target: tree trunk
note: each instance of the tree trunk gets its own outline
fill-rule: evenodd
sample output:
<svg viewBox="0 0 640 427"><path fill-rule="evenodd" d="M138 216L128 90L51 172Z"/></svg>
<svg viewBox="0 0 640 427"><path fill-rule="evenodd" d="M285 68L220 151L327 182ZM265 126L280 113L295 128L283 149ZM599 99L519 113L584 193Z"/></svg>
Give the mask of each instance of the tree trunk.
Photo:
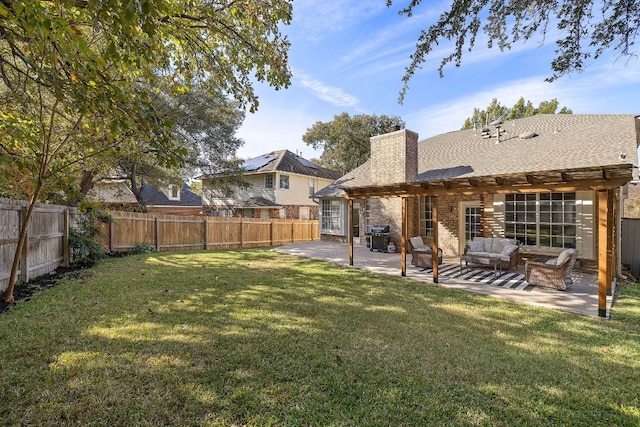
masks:
<svg viewBox="0 0 640 427"><path fill-rule="evenodd" d="M5 302L13 302L14 300L13 292L15 285L19 263L21 254L26 242L27 233L30 220L43 186L42 180L39 180L32 197L25 216L20 228L19 236L10 274L8 286L3 297Z"/></svg>

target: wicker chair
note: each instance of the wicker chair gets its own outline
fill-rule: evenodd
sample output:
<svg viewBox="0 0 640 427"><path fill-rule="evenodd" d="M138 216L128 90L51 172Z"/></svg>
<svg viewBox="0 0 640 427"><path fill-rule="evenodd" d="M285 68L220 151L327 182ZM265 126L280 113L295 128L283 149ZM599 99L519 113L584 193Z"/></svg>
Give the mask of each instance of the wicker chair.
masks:
<svg viewBox="0 0 640 427"><path fill-rule="evenodd" d="M573 249L565 249L558 257L558 258L544 262L534 261L527 261L525 265L525 280L532 285L554 288L560 290L565 290L568 285L572 284L571 274L577 258L577 251Z"/></svg>
<svg viewBox="0 0 640 427"><path fill-rule="evenodd" d="M422 237L418 236L409 239L410 247L411 245L412 259L411 264L417 267L422 268L432 268L432 248L423 242ZM443 252L440 247L438 250L438 264L442 264L443 258Z"/></svg>

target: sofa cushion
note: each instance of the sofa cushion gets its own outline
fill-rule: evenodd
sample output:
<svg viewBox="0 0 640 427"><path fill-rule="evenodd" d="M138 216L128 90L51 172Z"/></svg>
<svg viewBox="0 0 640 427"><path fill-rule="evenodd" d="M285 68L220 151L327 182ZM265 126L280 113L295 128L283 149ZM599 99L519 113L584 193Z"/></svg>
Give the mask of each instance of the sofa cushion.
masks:
<svg viewBox="0 0 640 427"><path fill-rule="evenodd" d="M488 253L494 252L493 249L494 238L483 238L483 248L484 252L490 252Z"/></svg>
<svg viewBox="0 0 640 427"><path fill-rule="evenodd" d="M469 251L472 252L483 252L484 250L484 245L483 241L486 239L482 238L476 237L469 244Z"/></svg>

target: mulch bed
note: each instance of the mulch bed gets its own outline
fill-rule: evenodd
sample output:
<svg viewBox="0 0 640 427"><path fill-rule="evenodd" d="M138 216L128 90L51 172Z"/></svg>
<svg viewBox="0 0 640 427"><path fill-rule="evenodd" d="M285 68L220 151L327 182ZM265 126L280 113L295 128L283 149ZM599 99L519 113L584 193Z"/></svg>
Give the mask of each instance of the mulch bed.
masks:
<svg viewBox="0 0 640 427"><path fill-rule="evenodd" d="M83 271L93 266L90 264L78 264L68 267L64 267L60 266L51 272L31 280L27 283L16 283L13 294L14 298L14 302L4 302L4 293L0 297L0 314L7 312L12 307L18 304L29 301L35 292L53 287L63 278L69 275L78 275ZM120 257L128 255L128 252L114 252L107 257Z"/></svg>
<svg viewBox="0 0 640 427"><path fill-rule="evenodd" d="M53 287L63 278L68 275L75 274L90 267L86 265L75 265L77 266L63 267L59 267L47 274L43 275L31 280L27 283L16 283L13 293L14 298L14 302L5 302L3 294L0 300L0 314L4 313L14 306L21 303L29 301L35 292Z"/></svg>

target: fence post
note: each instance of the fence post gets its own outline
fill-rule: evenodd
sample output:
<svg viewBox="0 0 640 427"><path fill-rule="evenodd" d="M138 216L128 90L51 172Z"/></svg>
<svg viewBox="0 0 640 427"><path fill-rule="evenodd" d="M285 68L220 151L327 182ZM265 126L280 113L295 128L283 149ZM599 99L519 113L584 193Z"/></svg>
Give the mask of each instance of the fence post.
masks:
<svg viewBox="0 0 640 427"><path fill-rule="evenodd" d="M160 249L160 237L161 239L160 232L161 234L160 227L160 222L158 218L154 218L155 226L155 243L156 249L159 253Z"/></svg>
<svg viewBox="0 0 640 427"><path fill-rule="evenodd" d="M203 220L203 232L204 234L203 239L204 245L203 243L204 249L204 250L208 250L208 221L206 216Z"/></svg>
<svg viewBox="0 0 640 427"><path fill-rule="evenodd" d="M293 221L291 223L291 243L294 243L295 233L295 225Z"/></svg>
<svg viewBox="0 0 640 427"><path fill-rule="evenodd" d="M28 224L25 228L25 237L23 246L22 250L20 254L20 264L21 278L26 284L29 280L28 255L29 237L28 228ZM20 212L20 230L26 222L27 212L27 208L23 207Z"/></svg>
<svg viewBox="0 0 640 427"><path fill-rule="evenodd" d="M274 231L275 225L275 221L272 217L271 221L270 232L270 246L274 246L274 237L275 233Z"/></svg>
<svg viewBox="0 0 640 427"><path fill-rule="evenodd" d="M62 242L63 248L62 247L63 256L63 266L68 268L70 263L69 250L69 241L70 223L70 219L69 208L65 208L63 212L64 217L63 220L63 229L64 227L63 234Z"/></svg>
<svg viewBox="0 0 640 427"><path fill-rule="evenodd" d="M114 252L115 246L115 235L116 231L115 226L116 228L115 221L109 224L109 234L110 232L109 239L109 250L110 252Z"/></svg>
<svg viewBox="0 0 640 427"><path fill-rule="evenodd" d="M243 217L240 217L240 247L243 248L244 246L244 226Z"/></svg>

